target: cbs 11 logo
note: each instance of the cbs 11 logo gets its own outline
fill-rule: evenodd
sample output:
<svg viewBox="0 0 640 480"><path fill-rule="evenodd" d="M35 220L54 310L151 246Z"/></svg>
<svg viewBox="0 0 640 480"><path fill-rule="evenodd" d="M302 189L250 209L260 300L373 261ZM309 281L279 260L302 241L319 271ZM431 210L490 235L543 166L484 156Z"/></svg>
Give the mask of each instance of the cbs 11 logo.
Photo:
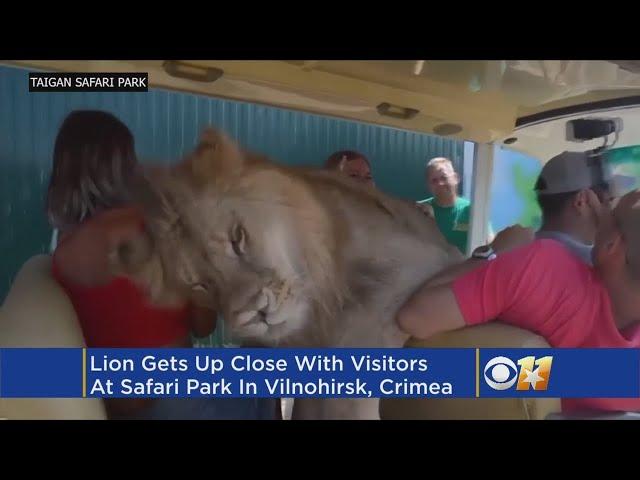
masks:
<svg viewBox="0 0 640 480"><path fill-rule="evenodd" d="M553 356L547 356L537 359L533 356L529 356L517 360L518 368L511 359L503 356L493 357L485 366L484 371L484 377L485 381L492 389L500 391L511 389L517 381L516 390L523 391L529 390L530 386L534 391L543 391L547 390L552 366Z"/></svg>

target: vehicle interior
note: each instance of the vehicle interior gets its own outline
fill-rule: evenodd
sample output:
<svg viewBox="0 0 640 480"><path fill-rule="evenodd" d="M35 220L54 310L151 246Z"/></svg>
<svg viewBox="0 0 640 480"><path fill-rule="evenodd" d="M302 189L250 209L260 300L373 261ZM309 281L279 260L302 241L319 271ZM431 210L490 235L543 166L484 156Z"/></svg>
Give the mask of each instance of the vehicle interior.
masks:
<svg viewBox="0 0 640 480"><path fill-rule="evenodd" d="M31 70L87 72L149 72L149 87L267 105L473 142L475 146L471 187L472 215L468 251L482 244L487 235L488 209L496 149L507 148L536 158L541 164L563 150L585 150L602 144L598 139L578 145L565 139L566 120L591 116L623 118L624 129L617 137L616 148L635 146L640 134L640 61L332 61L315 60L285 61L22 61L0 61L1 64ZM71 303L50 274L50 256L41 254L33 256L19 271L0 310L0 347L82 347L85 343ZM381 401L380 418L392 420L467 419L562 419L559 399L388 399ZM410 340L406 346L423 348L548 347L547 343L535 334L499 323L458 330L423 341ZM95 399L0 399L0 419L106 419L103 402ZM583 418L636 418L635 414L602 415L587 412Z"/></svg>

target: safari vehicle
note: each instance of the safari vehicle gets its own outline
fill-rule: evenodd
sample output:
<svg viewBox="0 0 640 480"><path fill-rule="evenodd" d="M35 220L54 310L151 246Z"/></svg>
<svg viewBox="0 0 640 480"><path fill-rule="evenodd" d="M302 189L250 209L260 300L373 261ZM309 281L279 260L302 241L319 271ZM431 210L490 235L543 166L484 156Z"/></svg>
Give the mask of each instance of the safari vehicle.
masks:
<svg viewBox="0 0 640 480"><path fill-rule="evenodd" d="M620 117L625 127L618 135L616 146L622 156L635 154L633 148L640 136L640 62L574 61L245 61L25 61L2 62L25 71L116 72L148 72L151 88L254 103L388 127L409 132L420 132L474 143L470 194L473 207L468 252L482 244L486 237L497 154L503 147L536 158L540 164L563 150L596 148L602 141L595 139L578 146L566 140L565 127L567 120L588 116ZM83 346L83 340L71 304L49 274L49 256L37 254L21 268L0 311L0 347ZM560 403L558 399L534 399L526 401L514 399L441 399L383 400L380 411L383 419L539 419L559 417ZM543 347L548 345L539 336L507 326L495 324L464 329L422 342L410 341L409 345L423 347ZM48 400L0 399L0 418L106 418L100 400L68 399Z"/></svg>

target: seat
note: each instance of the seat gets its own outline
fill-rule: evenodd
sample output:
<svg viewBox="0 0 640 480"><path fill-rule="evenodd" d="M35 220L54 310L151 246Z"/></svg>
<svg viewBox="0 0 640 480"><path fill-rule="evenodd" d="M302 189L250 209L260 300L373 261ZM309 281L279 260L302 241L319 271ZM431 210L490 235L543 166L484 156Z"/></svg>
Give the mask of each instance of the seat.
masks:
<svg viewBox="0 0 640 480"><path fill-rule="evenodd" d="M380 415L383 420L525 420L534 420L545 419L549 414L561 412L561 399L537 398L527 399L505 398L498 399L482 398L382 398L380 402ZM500 323L491 323L478 326L469 327L441 334L426 340L410 339L404 346L414 348L549 348L548 343L541 337L527 331Z"/></svg>
<svg viewBox="0 0 640 480"><path fill-rule="evenodd" d="M51 275L51 257L47 255L37 255L26 262L18 274L0 310L0 348L33 347L70 347L81 348L85 346L83 335L72 304L62 289ZM0 398L0 418L11 419L107 419L103 400L78 398L60 399L53 398L31 399L14 399Z"/></svg>

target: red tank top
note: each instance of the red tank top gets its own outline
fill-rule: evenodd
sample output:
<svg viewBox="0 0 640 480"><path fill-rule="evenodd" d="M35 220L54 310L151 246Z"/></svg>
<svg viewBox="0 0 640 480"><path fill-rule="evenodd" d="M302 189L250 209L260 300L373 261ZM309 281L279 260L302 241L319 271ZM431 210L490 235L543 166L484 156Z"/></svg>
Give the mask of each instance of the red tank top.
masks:
<svg viewBox="0 0 640 480"><path fill-rule="evenodd" d="M162 347L179 342L186 338L189 332L188 322L190 311L188 307L178 309L162 308L150 304L144 292L130 280L124 277L116 277L106 285L92 286L83 286L74 284L63 277L57 264L56 251L53 256L52 274L68 294L76 312L84 334L87 346L91 348L147 348Z"/></svg>

